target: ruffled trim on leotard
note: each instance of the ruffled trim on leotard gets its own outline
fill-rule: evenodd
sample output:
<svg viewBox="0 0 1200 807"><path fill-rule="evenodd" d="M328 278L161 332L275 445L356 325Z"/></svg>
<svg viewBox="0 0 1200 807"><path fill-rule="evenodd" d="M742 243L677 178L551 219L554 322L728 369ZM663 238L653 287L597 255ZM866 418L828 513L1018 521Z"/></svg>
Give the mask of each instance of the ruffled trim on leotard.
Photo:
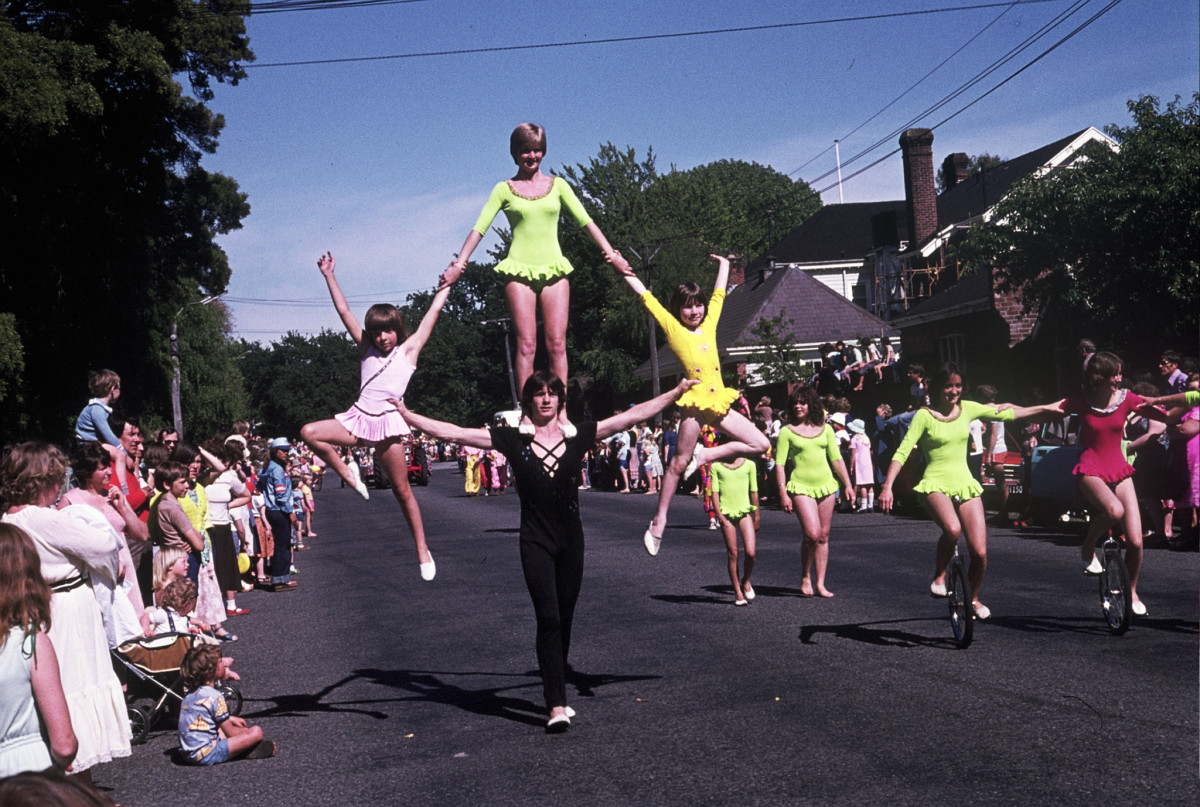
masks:
<svg viewBox="0 0 1200 807"><path fill-rule="evenodd" d="M712 423L724 417L738 398L738 391L725 387L706 386L703 382L691 388L678 399L677 406L696 410L703 414L708 422Z"/></svg>
<svg viewBox="0 0 1200 807"><path fill-rule="evenodd" d="M1081 455L1081 461L1074 468L1072 473L1077 476L1091 476L1096 477L1108 484L1115 484L1134 475L1135 469L1126 462L1121 468L1114 470L1110 467L1101 467L1090 461L1085 460Z"/></svg>
<svg viewBox="0 0 1200 807"><path fill-rule="evenodd" d="M786 490L791 495L801 495L815 499L820 499L839 491L839 487L836 480L831 483L815 487L811 487L791 482L787 483Z"/></svg>
<svg viewBox="0 0 1200 807"><path fill-rule="evenodd" d="M333 417L356 437L368 443L380 443L390 438L410 434L410 429L397 410L393 408L378 414L365 412L356 405L346 412L337 414Z"/></svg>
<svg viewBox="0 0 1200 807"><path fill-rule="evenodd" d="M740 510L733 513L726 513L722 512L722 515L736 525L736 524L740 519L753 514L755 507L750 506L742 510Z"/></svg>
<svg viewBox="0 0 1200 807"><path fill-rule="evenodd" d="M969 479L964 486L953 489L939 489L933 481L927 482L923 479L914 486L914 491L925 494L934 493L942 493L953 499L964 501L981 496L983 491L982 485L974 479Z"/></svg>
<svg viewBox="0 0 1200 807"><path fill-rule="evenodd" d="M573 272L573 267L565 256L552 263L545 265L534 265L522 263L506 258L496 265L495 271L518 279L535 282L543 282L555 280L564 277Z"/></svg>

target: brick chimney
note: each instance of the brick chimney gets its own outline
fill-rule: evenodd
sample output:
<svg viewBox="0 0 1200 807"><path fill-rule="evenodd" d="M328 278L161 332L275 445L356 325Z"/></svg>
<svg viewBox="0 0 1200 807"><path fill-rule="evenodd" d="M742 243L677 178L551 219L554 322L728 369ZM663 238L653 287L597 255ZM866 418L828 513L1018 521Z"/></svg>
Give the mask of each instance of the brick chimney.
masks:
<svg viewBox="0 0 1200 807"><path fill-rule="evenodd" d="M936 187L932 151L933 134L930 129L907 129L899 139L903 157L905 190L910 241L910 248L915 248L937 230Z"/></svg>
<svg viewBox="0 0 1200 807"><path fill-rule="evenodd" d="M735 257L730 259L730 271L727 285L730 290L745 283L745 270L744 259L741 257Z"/></svg>
<svg viewBox="0 0 1200 807"><path fill-rule="evenodd" d="M942 171L945 184L944 190L948 190L967 179L969 159L967 154L959 152L948 155L943 162Z"/></svg>

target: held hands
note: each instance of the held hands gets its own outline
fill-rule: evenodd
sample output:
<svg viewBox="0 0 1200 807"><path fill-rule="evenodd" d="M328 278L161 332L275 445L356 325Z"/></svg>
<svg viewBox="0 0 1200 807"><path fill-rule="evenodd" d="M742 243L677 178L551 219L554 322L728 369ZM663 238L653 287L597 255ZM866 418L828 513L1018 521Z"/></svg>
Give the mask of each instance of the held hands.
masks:
<svg viewBox="0 0 1200 807"><path fill-rule="evenodd" d="M451 262L439 278L439 284L437 292L452 285L461 277L465 269L465 264L457 260Z"/></svg>
<svg viewBox="0 0 1200 807"><path fill-rule="evenodd" d="M630 277L635 275L630 265L617 250L615 250L606 256L606 260L613 268L616 273L622 276Z"/></svg>
<svg viewBox="0 0 1200 807"><path fill-rule="evenodd" d="M330 277L334 274L335 266L335 261L330 251L319 257L317 264L319 269L323 276Z"/></svg>

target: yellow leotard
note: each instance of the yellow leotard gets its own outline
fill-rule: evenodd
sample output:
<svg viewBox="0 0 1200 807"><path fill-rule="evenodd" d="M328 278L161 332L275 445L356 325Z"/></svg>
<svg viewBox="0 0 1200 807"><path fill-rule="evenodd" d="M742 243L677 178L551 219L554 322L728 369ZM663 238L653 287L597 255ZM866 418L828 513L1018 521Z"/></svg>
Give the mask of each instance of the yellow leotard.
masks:
<svg viewBox="0 0 1200 807"><path fill-rule="evenodd" d="M738 395L736 390L725 387L721 376L720 363L716 342L716 331L726 294L725 289L715 289L708 304L705 317L699 327L699 333L692 332L662 306L648 289L641 296L643 303L664 331L669 345L678 358L687 379L696 379L701 382L679 397L678 406L698 410L707 422L714 423L726 415Z"/></svg>
<svg viewBox="0 0 1200 807"><path fill-rule="evenodd" d="M814 437L806 437L787 427L781 429L777 440L776 459L778 466L785 468L789 456L793 457L793 468L786 486L787 492L792 495L801 495L816 499L838 492L838 484L832 469L834 463L842 460L835 435L831 426L826 423L821 433Z"/></svg>

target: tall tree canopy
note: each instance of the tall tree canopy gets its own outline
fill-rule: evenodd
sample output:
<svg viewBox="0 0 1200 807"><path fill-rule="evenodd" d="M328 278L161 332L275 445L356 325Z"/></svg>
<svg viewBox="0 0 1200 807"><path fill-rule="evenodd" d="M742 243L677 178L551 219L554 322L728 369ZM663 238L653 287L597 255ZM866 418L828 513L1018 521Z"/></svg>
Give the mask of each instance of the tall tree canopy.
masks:
<svg viewBox="0 0 1200 807"><path fill-rule="evenodd" d="M168 410L168 339L173 319L183 304L225 289L230 273L228 262L214 237L238 227L250 208L233 180L200 167L201 155L215 151L224 120L206 107L213 82L236 83L245 76L241 63L252 59L242 16L250 11L246 0L133 0L117 3L81 3L56 0L9 0L0 13L0 183L0 228L5 234L6 259L0 266L0 312L11 312L24 354L26 383L20 394L25 421L15 428L11 418L0 428L11 434L14 428L57 439L65 436L87 396L86 371L107 366L121 374L127 408ZM191 91L187 94L175 77L184 77Z"/></svg>
<svg viewBox="0 0 1200 807"><path fill-rule="evenodd" d="M1070 168L1019 183L1000 203L991 222L976 224L961 248L967 264L981 270L996 266L1010 287L1020 289L1029 308L1049 305L1103 343L1141 355L1172 347L1189 352L1196 348L1196 313L1200 300L1200 93L1184 104L1177 98L1160 111L1159 100L1148 96L1128 103L1134 124L1126 127L1111 125L1105 131L1119 143L1116 151L1097 143Z"/></svg>

